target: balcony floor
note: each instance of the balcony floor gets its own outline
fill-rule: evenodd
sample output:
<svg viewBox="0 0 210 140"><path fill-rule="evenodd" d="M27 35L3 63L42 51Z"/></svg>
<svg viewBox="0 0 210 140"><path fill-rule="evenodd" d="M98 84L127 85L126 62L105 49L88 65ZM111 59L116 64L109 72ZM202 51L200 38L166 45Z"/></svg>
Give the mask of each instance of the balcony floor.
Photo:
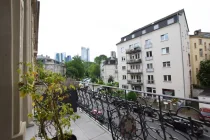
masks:
<svg viewBox="0 0 210 140"><path fill-rule="evenodd" d="M78 140L112 140L111 134L103 128L88 116L84 113L81 113L79 110L77 113L80 117L79 119L74 122L72 122L71 127L73 134L76 135ZM27 128L26 133L26 140L30 140L36 133L37 135L38 130L37 126L32 126L34 127ZM36 140L38 140L37 138Z"/></svg>

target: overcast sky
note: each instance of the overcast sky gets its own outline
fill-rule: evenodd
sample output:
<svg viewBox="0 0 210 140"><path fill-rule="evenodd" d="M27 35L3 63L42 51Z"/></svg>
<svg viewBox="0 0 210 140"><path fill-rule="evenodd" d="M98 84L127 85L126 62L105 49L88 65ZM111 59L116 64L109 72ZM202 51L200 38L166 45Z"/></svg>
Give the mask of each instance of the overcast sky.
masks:
<svg viewBox="0 0 210 140"><path fill-rule="evenodd" d="M52 58L54 58L56 52L67 52L65 53L72 56L77 55L81 55L81 47L90 47L90 60L93 61L95 56L103 54L110 56L110 51L117 51L116 43L118 43L122 37L130 33L134 30L146 25L177 11L184 8L187 18L190 30L190 34L192 34L194 30L200 29L210 32L210 0L40 0L40 15L39 38L39 54L48 55Z"/></svg>

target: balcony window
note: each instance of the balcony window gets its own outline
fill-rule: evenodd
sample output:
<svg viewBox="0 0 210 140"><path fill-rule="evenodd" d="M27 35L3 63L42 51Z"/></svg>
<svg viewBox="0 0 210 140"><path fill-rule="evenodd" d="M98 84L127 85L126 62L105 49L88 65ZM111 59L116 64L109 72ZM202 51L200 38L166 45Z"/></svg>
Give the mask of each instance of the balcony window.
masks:
<svg viewBox="0 0 210 140"><path fill-rule="evenodd" d="M203 57L203 49L199 49L200 58L201 57Z"/></svg>
<svg viewBox="0 0 210 140"><path fill-rule="evenodd" d="M199 45L202 45L202 39L199 39Z"/></svg>
<svg viewBox="0 0 210 140"><path fill-rule="evenodd" d="M170 82L171 80L171 75L166 75L162 76L164 77L164 82Z"/></svg>
<svg viewBox="0 0 210 140"><path fill-rule="evenodd" d="M161 35L161 41L167 41L168 39L168 34L165 34Z"/></svg>
<svg viewBox="0 0 210 140"><path fill-rule="evenodd" d="M146 30L144 30L143 29L142 34L145 34L146 32Z"/></svg>
<svg viewBox="0 0 210 140"><path fill-rule="evenodd" d="M162 48L162 54L169 54L169 47L165 47L167 48Z"/></svg>
<svg viewBox="0 0 210 140"><path fill-rule="evenodd" d="M167 24L169 25L173 23L174 23L174 18L170 18L172 19L167 20Z"/></svg>
<svg viewBox="0 0 210 140"><path fill-rule="evenodd" d="M123 75L122 78L124 81L126 79L126 75Z"/></svg>
<svg viewBox="0 0 210 140"><path fill-rule="evenodd" d="M152 63L148 63L150 64L147 64L147 69L152 69L153 68L153 64Z"/></svg>
<svg viewBox="0 0 210 140"><path fill-rule="evenodd" d="M165 61L167 62L163 62L163 67L170 67L170 61Z"/></svg>
<svg viewBox="0 0 210 140"><path fill-rule="evenodd" d="M157 24L155 25L154 26L154 30L157 30L159 27L159 25Z"/></svg>
<svg viewBox="0 0 210 140"><path fill-rule="evenodd" d="M147 53L146 51L146 57L152 57L152 51L148 51Z"/></svg>

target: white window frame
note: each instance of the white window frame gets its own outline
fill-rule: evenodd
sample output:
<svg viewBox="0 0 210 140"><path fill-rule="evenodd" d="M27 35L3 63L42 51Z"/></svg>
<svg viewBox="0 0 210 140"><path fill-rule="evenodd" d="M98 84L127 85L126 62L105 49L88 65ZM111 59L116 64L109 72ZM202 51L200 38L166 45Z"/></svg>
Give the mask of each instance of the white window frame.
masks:
<svg viewBox="0 0 210 140"><path fill-rule="evenodd" d="M146 57L152 57L152 53L149 52L153 52L151 51L147 51L146 53ZM147 56L147 54L148 52L149 54L149 56Z"/></svg>
<svg viewBox="0 0 210 140"><path fill-rule="evenodd" d="M157 25L154 25L154 30L160 29L159 28L159 24L155 24Z"/></svg>
<svg viewBox="0 0 210 140"><path fill-rule="evenodd" d="M147 63L147 69L152 69L153 67L153 63ZM149 66L149 67L148 68L148 66Z"/></svg>
<svg viewBox="0 0 210 140"><path fill-rule="evenodd" d="M161 40L162 42L165 41L169 40L168 33L164 34L161 35Z"/></svg>
<svg viewBox="0 0 210 140"><path fill-rule="evenodd" d="M163 80L164 80L164 82L171 82L172 81L172 76L171 75L163 75ZM166 80L165 80L165 76L166 76ZM171 77L169 78L169 77ZM170 80L169 79L170 79Z"/></svg>
<svg viewBox="0 0 210 140"><path fill-rule="evenodd" d="M174 23L174 21L175 23L174 18L170 18L172 19L167 20L167 24L169 25Z"/></svg>
<svg viewBox="0 0 210 140"><path fill-rule="evenodd" d="M142 30L142 34L146 34L146 30Z"/></svg>
<svg viewBox="0 0 210 140"><path fill-rule="evenodd" d="M170 53L170 51L169 47L164 47L166 48L162 48L161 51L162 55L165 55ZM168 53L167 51L168 49Z"/></svg>
<svg viewBox="0 0 210 140"><path fill-rule="evenodd" d="M165 61L164 63L163 61L163 66L164 68L168 68L171 67L170 61ZM165 62L165 67L164 65Z"/></svg>

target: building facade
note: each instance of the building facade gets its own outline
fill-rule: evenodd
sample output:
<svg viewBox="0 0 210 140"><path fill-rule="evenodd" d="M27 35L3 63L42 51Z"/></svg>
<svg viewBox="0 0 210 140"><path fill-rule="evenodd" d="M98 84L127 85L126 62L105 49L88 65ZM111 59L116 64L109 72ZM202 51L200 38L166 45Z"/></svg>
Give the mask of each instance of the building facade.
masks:
<svg viewBox="0 0 210 140"><path fill-rule="evenodd" d="M58 74L65 75L66 73L66 69L65 64L56 60L54 60L48 57L44 57L46 58L37 58L37 61L41 61L45 69L51 71L55 73L60 73Z"/></svg>
<svg viewBox="0 0 210 140"><path fill-rule="evenodd" d="M83 61L90 62L90 53L89 50L90 52L89 48L81 47L81 58Z"/></svg>
<svg viewBox="0 0 210 140"><path fill-rule="evenodd" d="M66 58L66 62L68 62L72 60L71 54L70 56L69 54Z"/></svg>
<svg viewBox="0 0 210 140"><path fill-rule="evenodd" d="M191 49L192 71L192 83L196 85L199 85L199 81L198 81L196 76L199 71L200 67L200 62L204 60L209 60L210 58L210 32L201 32L201 30L196 30L194 33L194 35L190 35L190 45Z"/></svg>
<svg viewBox="0 0 210 140"><path fill-rule="evenodd" d="M107 60L103 60L101 63L100 68L100 74L102 79L104 83L108 83L108 79L111 77L109 76L113 77L114 82L118 82L118 61L116 57L116 52L112 51L111 54L111 58L110 56Z"/></svg>
<svg viewBox="0 0 210 140"><path fill-rule="evenodd" d="M55 61L56 60L63 63L66 61L66 53L56 53L55 57Z"/></svg>
<svg viewBox="0 0 210 140"><path fill-rule="evenodd" d="M22 80L20 76L24 73L28 72L28 68L23 66L18 63L25 62L33 64L36 60L38 49L38 40L39 16L40 2L36 0L1 0L0 3L0 41L0 57L2 61L0 63L1 67L0 71L2 75L0 81L0 93L5 93L0 95L0 110L4 113L1 113L0 118L0 136L2 140L25 140L25 135L26 127L29 127L32 120L28 118L28 114L32 112L32 102L30 97L20 98L18 83ZM20 68L20 73L16 72Z"/></svg>
<svg viewBox="0 0 210 140"><path fill-rule="evenodd" d="M152 23L134 31L131 33L121 38L121 42L117 43L118 61L119 85L121 88L125 88L138 90L148 92L175 96L182 97L189 97L191 92L190 79L191 68L190 65L190 55L189 36L188 34L189 30L184 10L180 10L170 15Z"/></svg>

